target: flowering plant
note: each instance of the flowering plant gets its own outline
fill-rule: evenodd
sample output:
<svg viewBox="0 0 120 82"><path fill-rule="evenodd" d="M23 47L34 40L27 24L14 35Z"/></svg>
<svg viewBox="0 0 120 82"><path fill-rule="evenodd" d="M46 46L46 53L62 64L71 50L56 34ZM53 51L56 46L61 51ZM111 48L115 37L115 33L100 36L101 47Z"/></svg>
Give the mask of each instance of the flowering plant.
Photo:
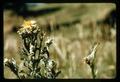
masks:
<svg viewBox="0 0 120 82"><path fill-rule="evenodd" d="M52 39L47 39L49 40L45 41L45 33L41 31L39 26L38 26L36 21L32 20L28 20L30 21L24 21L23 25L22 26L18 31L18 33L22 39L23 44L22 46L22 50L20 54L21 58L21 62L20 65L17 65L16 61L12 58L12 60L5 58L4 60L5 66L8 66L15 75L20 79L32 79L49 78L56 78L59 74L62 71L58 71L56 68L56 64L55 61L50 58L49 50L49 46L51 45L53 41Z"/></svg>

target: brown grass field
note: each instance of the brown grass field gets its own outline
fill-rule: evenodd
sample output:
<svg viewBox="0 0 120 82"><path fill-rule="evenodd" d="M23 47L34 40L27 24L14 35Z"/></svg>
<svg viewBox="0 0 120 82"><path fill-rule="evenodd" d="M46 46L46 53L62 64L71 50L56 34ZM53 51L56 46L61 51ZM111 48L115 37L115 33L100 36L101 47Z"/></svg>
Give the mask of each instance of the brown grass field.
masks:
<svg viewBox="0 0 120 82"><path fill-rule="evenodd" d="M56 78L65 79L73 78L82 79L92 79L91 71L88 65L84 62L83 58L88 55L89 51L92 46L94 42L100 42L100 44L97 50L96 55L96 61L97 77L95 78L102 79L112 79L116 77L116 28L111 26L110 24L104 23L103 22L99 24L96 22L101 21L103 21L108 15L112 10L116 10L116 5L111 3L105 3L87 4L89 3L83 4L76 3L72 4L66 4L46 4L42 6L40 6L30 7L30 10L36 12L39 10L46 10L50 8L53 9L59 7L60 9L50 13L46 13L42 15L32 16L31 15L26 18L29 19L34 19L38 22L42 29L46 31L47 35L54 38L53 44L50 48L50 57L54 59L57 63L57 68L61 70L61 74ZM4 10L4 57L11 58L15 58L18 64L21 62L19 54L21 44L19 35L18 35L16 31L14 31L12 27L21 25L21 24L25 18L20 15L18 15L11 10ZM4 67L4 77L7 78L11 79L15 79L17 77L10 70L8 67Z"/></svg>

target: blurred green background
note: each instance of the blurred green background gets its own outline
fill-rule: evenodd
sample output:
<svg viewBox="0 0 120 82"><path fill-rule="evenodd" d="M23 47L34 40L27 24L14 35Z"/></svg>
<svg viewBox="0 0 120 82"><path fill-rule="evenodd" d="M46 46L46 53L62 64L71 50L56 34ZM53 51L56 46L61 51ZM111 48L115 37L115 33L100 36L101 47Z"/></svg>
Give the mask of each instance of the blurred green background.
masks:
<svg viewBox="0 0 120 82"><path fill-rule="evenodd" d="M102 79L108 79L115 78L116 76L116 4L110 3L30 3L20 4L6 3L8 4L4 4L4 35L4 57L11 58L15 58L18 64L21 62L19 54L20 50L21 42L19 35L17 33L17 29L23 22L23 20L28 19L32 19L36 20L42 29L47 32L47 36L53 37L54 39L54 44L50 47L50 51L51 57L55 60L57 64L57 68L61 70L62 72L57 78L67 79L68 78L73 78L88 79L92 78L91 71L89 67L85 62L84 64L83 58L88 55L88 53L91 47L94 42L100 42L100 45L96 53L96 60L97 78ZM7 78L11 79L15 79L16 77L10 70L8 67L4 67L4 77Z"/></svg>

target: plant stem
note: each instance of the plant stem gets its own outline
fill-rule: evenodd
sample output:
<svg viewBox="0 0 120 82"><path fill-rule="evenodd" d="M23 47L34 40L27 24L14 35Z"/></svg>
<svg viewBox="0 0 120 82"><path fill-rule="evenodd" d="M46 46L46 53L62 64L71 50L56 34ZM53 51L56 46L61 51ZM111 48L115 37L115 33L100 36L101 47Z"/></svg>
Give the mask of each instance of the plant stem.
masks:
<svg viewBox="0 0 120 82"><path fill-rule="evenodd" d="M97 78L96 77L94 64L93 64L89 67L91 67L91 71L93 79Z"/></svg>

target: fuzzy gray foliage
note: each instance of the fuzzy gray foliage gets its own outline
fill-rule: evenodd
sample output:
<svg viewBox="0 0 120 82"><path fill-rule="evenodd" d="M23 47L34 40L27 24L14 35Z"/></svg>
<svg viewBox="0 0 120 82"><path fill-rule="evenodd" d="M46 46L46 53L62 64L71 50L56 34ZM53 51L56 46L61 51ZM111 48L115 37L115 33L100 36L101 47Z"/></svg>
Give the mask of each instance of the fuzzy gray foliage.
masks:
<svg viewBox="0 0 120 82"><path fill-rule="evenodd" d="M21 58L21 62L20 65L17 65L15 60L13 59L11 60L6 58L4 61L5 62L5 66L8 66L15 75L20 79L36 79L47 78L51 78L49 79L55 78L59 75L61 71L59 71L56 69L56 65L55 61L53 61L50 57L49 50L48 50L53 41L51 40L53 39L48 39L46 42L46 37L44 32L41 31L39 26L37 25L36 21L26 21L18 31L18 33L22 39L22 44L23 42L22 48L21 55L20 53Z"/></svg>

